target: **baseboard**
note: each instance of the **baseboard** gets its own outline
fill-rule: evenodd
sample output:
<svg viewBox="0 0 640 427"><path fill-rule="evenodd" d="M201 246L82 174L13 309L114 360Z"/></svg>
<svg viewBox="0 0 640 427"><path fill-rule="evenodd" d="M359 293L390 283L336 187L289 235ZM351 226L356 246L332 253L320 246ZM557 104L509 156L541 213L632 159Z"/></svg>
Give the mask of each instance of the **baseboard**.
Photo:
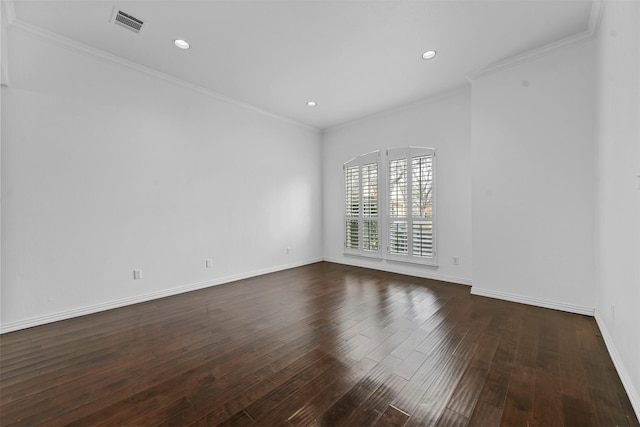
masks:
<svg viewBox="0 0 640 427"><path fill-rule="evenodd" d="M322 257L294 263L281 265L273 267L251 271L240 274L218 278L213 280L185 285L164 290L102 303L60 312L7 323L0 325L0 334L2 334L55 322L82 316L135 304L206 288L253 277L285 270L323 261Z"/></svg>
<svg viewBox="0 0 640 427"><path fill-rule="evenodd" d="M412 276L471 286L471 280L466 278L439 274L435 271L427 269L431 267L425 267L424 270L417 270L414 263L410 265L415 268L407 267L398 262L388 263L378 259L359 258L354 256L346 258L329 258L325 257L323 261L334 263L359 267L388 272Z"/></svg>
<svg viewBox="0 0 640 427"><path fill-rule="evenodd" d="M596 309L594 316L603 338L607 349L612 360L633 408L637 419L640 420L640 391L636 389L626 369L614 344L611 336L607 328L603 319Z"/></svg>
<svg viewBox="0 0 640 427"><path fill-rule="evenodd" d="M480 288L473 286L471 290L471 294L481 296L504 300L519 303L546 308L589 316L594 316L594 309L595 308L564 303L548 300L513 294L496 291Z"/></svg>

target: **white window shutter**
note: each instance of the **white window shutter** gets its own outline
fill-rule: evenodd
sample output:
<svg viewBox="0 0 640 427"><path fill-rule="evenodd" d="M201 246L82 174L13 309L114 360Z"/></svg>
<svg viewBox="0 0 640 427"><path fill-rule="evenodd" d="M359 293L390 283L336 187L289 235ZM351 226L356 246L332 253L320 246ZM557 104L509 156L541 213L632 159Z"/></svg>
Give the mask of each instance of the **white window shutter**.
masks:
<svg viewBox="0 0 640 427"><path fill-rule="evenodd" d="M376 151L358 157L344 164L345 178L345 239L344 243L345 253L380 257L379 214L380 209L379 190L380 152Z"/></svg>
<svg viewBox="0 0 640 427"><path fill-rule="evenodd" d="M389 259L432 265L437 265L435 246L436 242L435 223L435 150L430 148L414 147L387 149L388 179L388 235L389 243L387 252Z"/></svg>

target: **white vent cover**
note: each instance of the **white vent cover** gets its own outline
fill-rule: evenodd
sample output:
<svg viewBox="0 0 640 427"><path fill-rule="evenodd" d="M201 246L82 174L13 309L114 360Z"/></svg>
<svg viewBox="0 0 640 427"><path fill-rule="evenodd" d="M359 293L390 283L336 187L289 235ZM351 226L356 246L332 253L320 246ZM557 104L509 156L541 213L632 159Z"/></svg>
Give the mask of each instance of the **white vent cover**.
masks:
<svg viewBox="0 0 640 427"><path fill-rule="evenodd" d="M142 20L128 13L118 9L115 9L112 18L112 22L123 27L128 29L136 33L140 32L144 23Z"/></svg>

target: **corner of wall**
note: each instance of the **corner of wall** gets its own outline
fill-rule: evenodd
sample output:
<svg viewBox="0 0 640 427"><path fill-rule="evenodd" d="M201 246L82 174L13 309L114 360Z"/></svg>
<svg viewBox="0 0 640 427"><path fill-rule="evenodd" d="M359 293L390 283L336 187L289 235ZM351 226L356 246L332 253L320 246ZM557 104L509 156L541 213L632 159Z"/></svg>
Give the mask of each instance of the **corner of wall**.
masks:
<svg viewBox="0 0 640 427"><path fill-rule="evenodd" d="M596 309L594 315L598 328L599 328L607 349L625 390L626 391L637 418L640 419L640 391L635 386L632 379L625 366L620 355L615 346L612 336L607 328L604 320L600 314L599 310Z"/></svg>
<svg viewBox="0 0 640 427"><path fill-rule="evenodd" d="M572 313L589 316L593 316L595 309L589 306L584 306L559 302L551 300L530 297L518 294L514 294L486 289L473 286L471 290L471 294L481 296L508 301L539 307L562 311Z"/></svg>
<svg viewBox="0 0 640 427"><path fill-rule="evenodd" d="M1 29L0 32L0 86L4 87L8 87L9 83L8 76L8 53L7 32L7 28L15 19L15 14L12 1L3 1L0 5L0 25Z"/></svg>
<svg viewBox="0 0 640 427"><path fill-rule="evenodd" d="M465 75L466 79L471 83L475 80L485 75L490 74L537 59L557 50L573 46L577 44L589 41L597 37L604 10L604 0L593 0L588 23L586 30L579 33L530 50L521 54L513 56L486 66L476 70L472 70Z"/></svg>

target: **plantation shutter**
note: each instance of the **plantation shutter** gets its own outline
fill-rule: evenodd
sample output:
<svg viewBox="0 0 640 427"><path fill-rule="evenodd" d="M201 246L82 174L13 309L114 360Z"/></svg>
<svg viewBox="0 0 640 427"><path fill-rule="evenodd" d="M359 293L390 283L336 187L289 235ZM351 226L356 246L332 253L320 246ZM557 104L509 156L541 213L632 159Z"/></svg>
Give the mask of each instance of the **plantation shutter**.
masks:
<svg viewBox="0 0 640 427"><path fill-rule="evenodd" d="M344 243L345 253L379 257L380 248L379 223L379 172L380 168L379 151L375 151L358 157L344 164L345 182L345 214Z"/></svg>
<svg viewBox="0 0 640 427"><path fill-rule="evenodd" d="M346 196L345 200L346 204L345 235L345 247L349 249L359 249L359 238L360 194L360 170L359 166L345 167L345 192Z"/></svg>
<svg viewBox="0 0 640 427"><path fill-rule="evenodd" d="M432 265L437 265L435 240L435 150L430 148L408 147L397 149L391 149L387 150L388 174L388 245L387 252L389 259L406 261Z"/></svg>

